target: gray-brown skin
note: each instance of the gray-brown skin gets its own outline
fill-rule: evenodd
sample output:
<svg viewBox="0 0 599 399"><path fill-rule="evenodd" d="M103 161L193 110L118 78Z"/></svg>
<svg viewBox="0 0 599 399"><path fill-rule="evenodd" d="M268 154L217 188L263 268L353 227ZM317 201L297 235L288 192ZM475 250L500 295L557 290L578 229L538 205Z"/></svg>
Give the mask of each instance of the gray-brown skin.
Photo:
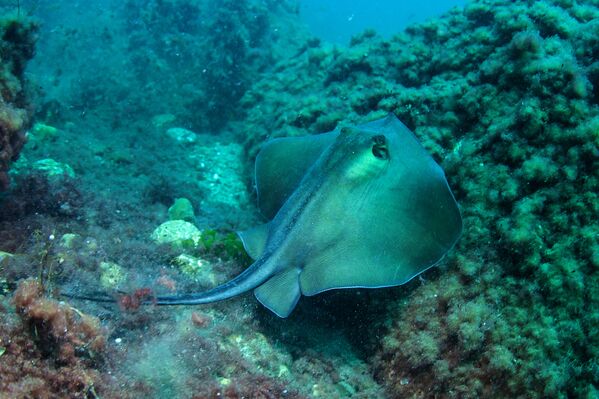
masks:
<svg viewBox="0 0 599 399"><path fill-rule="evenodd" d="M235 279L204 293L156 297L158 305L176 305L210 303L230 298L253 289L258 300L280 317L288 317L302 295L311 296L330 289L363 287L376 288L403 284L437 263L453 246L461 234L462 226L461 216L442 169L421 146L411 131L391 114L385 118L354 127L346 127L320 135L272 140L263 147L256 161L256 181L259 194L259 206L264 215L272 219L266 224L240 234L246 250L256 261Z"/></svg>

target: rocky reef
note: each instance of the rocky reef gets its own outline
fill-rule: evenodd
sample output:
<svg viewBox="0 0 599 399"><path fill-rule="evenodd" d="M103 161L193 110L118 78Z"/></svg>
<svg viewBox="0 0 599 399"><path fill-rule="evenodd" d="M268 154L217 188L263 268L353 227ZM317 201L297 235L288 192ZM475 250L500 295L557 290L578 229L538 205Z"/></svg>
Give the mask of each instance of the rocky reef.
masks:
<svg viewBox="0 0 599 399"><path fill-rule="evenodd" d="M339 122L366 122L392 111L409 126L442 164L462 210L465 228L461 242L437 270L424 275L424 283L412 283L389 311L387 333L371 362L375 375L393 397L473 397L522 395L528 397L594 397L599 379L599 337L595 329L599 318L599 247L597 231L599 208L599 91L599 9L596 4L571 1L487 1L482 0L440 18L408 28L406 32L387 40L370 31L354 38L347 50L311 42L301 55L282 65L255 85L243 99L254 136L244 137L251 154L266 137L302 134L331 130Z"/></svg>
<svg viewBox="0 0 599 399"><path fill-rule="evenodd" d="M479 0L387 39L369 30L354 38L348 48L323 43L298 30L293 7L286 2L195 2L183 0L127 1L113 9L91 10L93 23L52 27L54 34L40 37L43 57L36 57L31 73L46 90L31 138L13 169L15 185L0 200L0 282L0 397L60 397L69 392L82 397L317 398L530 397L596 397L599 384L599 245L597 236L599 148L599 7L596 2ZM303 299L291 317L282 321L259 307L250 295L209 305L172 309L139 304L156 293L196 292L232 278L250 263L232 231L258 223L249 171L258 148L266 138L325 132L340 123L366 123L395 112L442 165L464 216L464 235L445 261L405 286L376 290L338 290ZM124 290L115 305L49 299L54 291L86 292ZM18 148L30 116L21 79L12 80L8 104L18 117ZM22 70L24 64L3 62L6 71ZM15 37L28 38L35 30L21 27ZM59 53L68 63L47 65ZM46 290L32 280L20 280L40 275ZM77 55L86 51L85 66Z"/></svg>
<svg viewBox="0 0 599 399"><path fill-rule="evenodd" d="M8 171L11 163L17 159L26 140L26 131L29 126L33 110L26 86L24 72L27 61L33 57L36 27L31 21L17 18L6 17L0 20L0 59L1 63L0 70L0 190L5 190L9 183Z"/></svg>

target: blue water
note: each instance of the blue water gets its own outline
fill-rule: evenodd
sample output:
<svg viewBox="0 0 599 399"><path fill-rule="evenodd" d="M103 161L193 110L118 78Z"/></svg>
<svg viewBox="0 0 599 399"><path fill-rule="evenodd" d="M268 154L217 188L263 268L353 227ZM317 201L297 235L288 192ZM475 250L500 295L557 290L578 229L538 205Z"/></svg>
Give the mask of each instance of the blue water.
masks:
<svg viewBox="0 0 599 399"><path fill-rule="evenodd" d="M431 0L409 1L385 0L355 0L351 1L335 0L331 1L311 0L301 0L300 15L311 31L323 40L341 44L347 44L352 36L359 33L365 29L375 29L380 35L389 36L397 33L410 24L421 22L428 18L439 15L456 6L463 6L468 0Z"/></svg>

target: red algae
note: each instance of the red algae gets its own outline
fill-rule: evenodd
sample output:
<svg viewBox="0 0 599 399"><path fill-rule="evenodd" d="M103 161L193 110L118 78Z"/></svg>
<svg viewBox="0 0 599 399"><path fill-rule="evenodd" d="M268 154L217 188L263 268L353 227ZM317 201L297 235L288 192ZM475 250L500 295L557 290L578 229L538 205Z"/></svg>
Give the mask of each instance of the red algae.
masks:
<svg viewBox="0 0 599 399"><path fill-rule="evenodd" d="M132 294L128 295L124 295L117 299L118 304L122 311L134 311L140 308L142 304L148 301L153 301L155 298L153 293L150 288L141 288L135 290Z"/></svg>
<svg viewBox="0 0 599 399"><path fill-rule="evenodd" d="M65 303L43 297L43 292L39 283L31 278L20 283L13 297L16 313L0 313L0 347L5 348L0 365L0 397L21 398L93 398L97 397L116 398L126 398L132 395L119 393L115 383L108 374L103 373L100 368L104 361L106 338L97 318L86 315Z"/></svg>

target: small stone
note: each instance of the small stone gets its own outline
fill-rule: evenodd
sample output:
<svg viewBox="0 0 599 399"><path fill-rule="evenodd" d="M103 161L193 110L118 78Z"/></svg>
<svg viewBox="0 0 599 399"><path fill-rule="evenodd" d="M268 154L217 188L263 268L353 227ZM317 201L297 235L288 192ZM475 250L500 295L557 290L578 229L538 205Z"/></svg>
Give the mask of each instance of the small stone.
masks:
<svg viewBox="0 0 599 399"><path fill-rule="evenodd" d="M117 264L113 262L100 262L100 269L101 271L100 282L103 288L113 288L117 286L125 280L126 274L122 267Z"/></svg>
<svg viewBox="0 0 599 399"><path fill-rule="evenodd" d="M311 395L314 397L320 397L321 393L322 393L319 385L317 384L313 384L312 387L311 392L312 390Z"/></svg>
<svg viewBox="0 0 599 399"><path fill-rule="evenodd" d="M277 375L279 378L284 377L288 377L290 374L289 368L285 365L281 364L283 365L279 365L278 375Z"/></svg>
<svg viewBox="0 0 599 399"><path fill-rule="evenodd" d="M197 141L197 134L194 132L184 128L174 127L173 128L169 128L166 132L167 135L178 142L183 144L194 143Z"/></svg>
<svg viewBox="0 0 599 399"><path fill-rule="evenodd" d="M52 126L41 123L35 123L29 132L33 141L40 141L53 140L57 138L60 131L56 128Z"/></svg>
<svg viewBox="0 0 599 399"><path fill-rule="evenodd" d="M344 381L340 381L339 383L340 387L344 389L347 396L350 397L356 394L356 391L348 382Z"/></svg>
<svg viewBox="0 0 599 399"><path fill-rule="evenodd" d="M44 159L34 162L32 166L33 169L44 172L49 178L56 177L67 177L74 178L75 174L74 170L67 164L58 162L52 159L48 158L49 159Z"/></svg>
<svg viewBox="0 0 599 399"><path fill-rule="evenodd" d="M185 254L181 254L172 260L172 264L178 267L182 273L200 283L208 285L213 285L217 283L210 262L200 258Z"/></svg>
<svg viewBox="0 0 599 399"><path fill-rule="evenodd" d="M170 244L179 248L185 248L194 247L199 244L201 237L201 232L196 226L191 223L181 220L171 220L162 224L155 229L151 236L152 240L159 244Z"/></svg>

